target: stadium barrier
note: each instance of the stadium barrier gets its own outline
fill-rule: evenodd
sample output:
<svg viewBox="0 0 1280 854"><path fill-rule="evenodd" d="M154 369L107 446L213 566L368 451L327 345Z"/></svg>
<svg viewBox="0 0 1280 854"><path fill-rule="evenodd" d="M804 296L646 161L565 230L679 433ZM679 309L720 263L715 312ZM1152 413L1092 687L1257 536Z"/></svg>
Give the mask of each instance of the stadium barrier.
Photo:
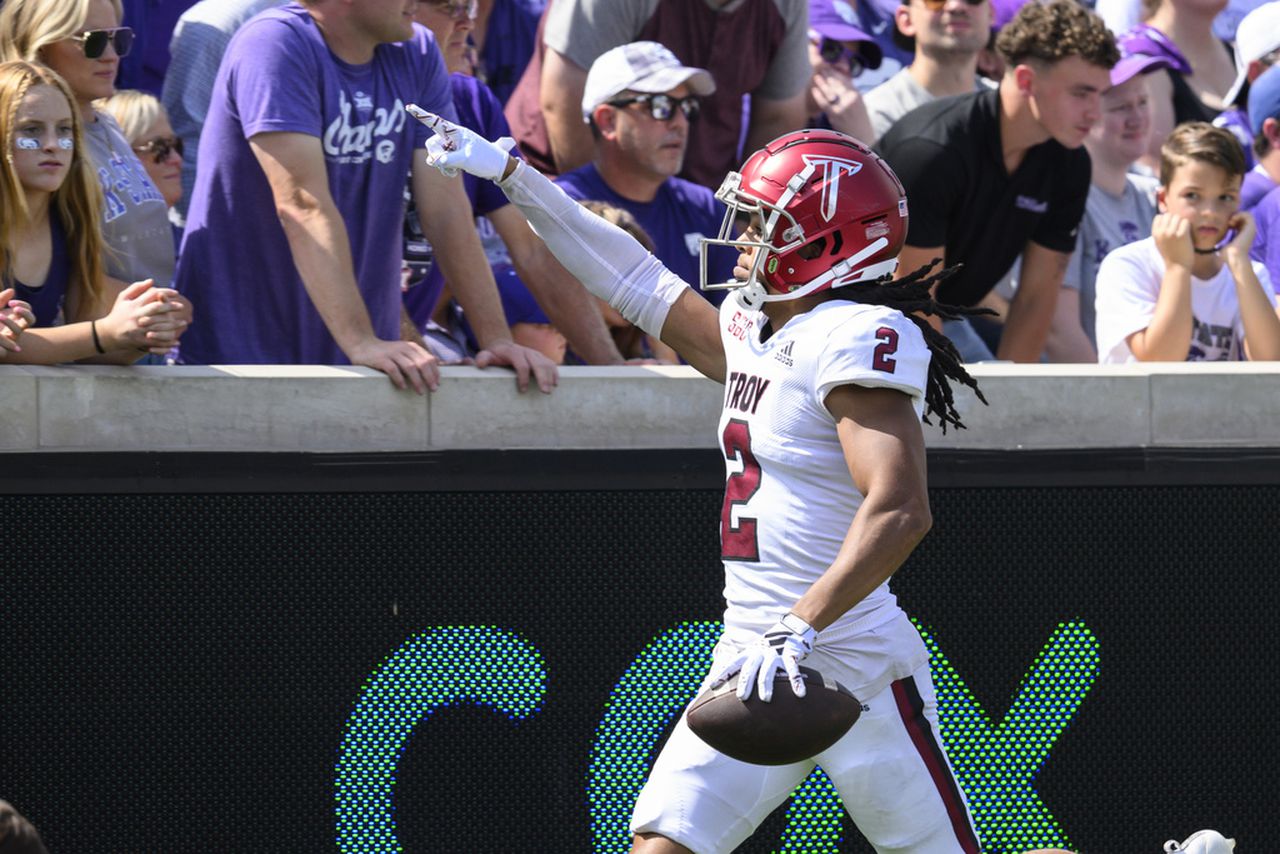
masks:
<svg viewBox="0 0 1280 854"><path fill-rule="evenodd" d="M717 538L724 462L714 437L722 389L684 369L567 369L555 395L516 394L508 374L451 367L435 396L400 394L373 372L338 368L20 368L0 366L1 501L9 524L0 588L0 794L31 816L55 851L625 851L627 813L654 751L703 672L721 611ZM928 432L934 529L893 581L931 648L946 740L989 852L1057 845L1100 854L1158 851L1164 840L1212 825L1257 851L1269 837L1266 804L1277 778L1269 759L1267 716L1279 693L1264 664L1272 639L1280 475L1280 371L1266 366L1168 366L1161 369L977 365L990 408L960 392L968 431ZM820 770L764 824L743 851L869 851L841 813Z"/></svg>

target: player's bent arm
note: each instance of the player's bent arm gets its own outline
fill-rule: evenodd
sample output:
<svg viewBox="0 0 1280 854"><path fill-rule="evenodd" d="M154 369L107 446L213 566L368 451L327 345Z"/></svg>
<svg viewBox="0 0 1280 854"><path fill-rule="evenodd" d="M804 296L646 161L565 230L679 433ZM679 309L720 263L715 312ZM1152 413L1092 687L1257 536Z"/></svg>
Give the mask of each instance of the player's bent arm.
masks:
<svg viewBox="0 0 1280 854"><path fill-rule="evenodd" d="M576 354L590 365L622 364L624 360L606 326L595 300L582 286L556 259L514 206L506 205L487 215L506 246L520 279L529 289L556 329L563 333Z"/></svg>
<svg viewBox="0 0 1280 854"><path fill-rule="evenodd" d="M582 117L581 106L588 72L549 46L545 52L541 73L540 103L547 130L550 147L558 172L562 174L585 164L592 158L593 144L589 129Z"/></svg>
<svg viewBox="0 0 1280 854"><path fill-rule="evenodd" d="M909 245L904 245L898 257L897 278L902 278L929 264L935 259L945 258L945 246L929 247L920 247ZM942 320L935 315L927 315L923 318L937 331L942 332ZM934 284L932 294L936 300L938 284Z"/></svg>
<svg viewBox="0 0 1280 854"><path fill-rule="evenodd" d="M631 322L673 347L688 363L713 380L723 383L726 369L717 310L624 231L587 210L526 163L512 159L515 165L498 184L564 267L593 294L605 300Z"/></svg>
<svg viewBox="0 0 1280 854"><path fill-rule="evenodd" d="M790 610L820 633L890 577L930 529L932 523L927 490L925 446L921 424L908 395L893 389L845 385L834 388L824 401L834 419L845 459L856 487L865 497L855 516L834 562Z"/></svg>
<svg viewBox="0 0 1280 854"><path fill-rule="evenodd" d="M306 134L286 132L272 132L253 135L250 145L270 184L278 216L285 232L295 264L308 294L337 344L349 355L359 346L375 338L368 312L357 286L347 230L329 190L327 170L320 139Z"/></svg>
<svg viewBox="0 0 1280 854"><path fill-rule="evenodd" d="M997 354L997 358L1021 362L1038 362L1045 346L1058 298L1071 254L1048 249L1032 241L1028 243L1023 255L1023 264L1018 287L1010 304Z"/></svg>

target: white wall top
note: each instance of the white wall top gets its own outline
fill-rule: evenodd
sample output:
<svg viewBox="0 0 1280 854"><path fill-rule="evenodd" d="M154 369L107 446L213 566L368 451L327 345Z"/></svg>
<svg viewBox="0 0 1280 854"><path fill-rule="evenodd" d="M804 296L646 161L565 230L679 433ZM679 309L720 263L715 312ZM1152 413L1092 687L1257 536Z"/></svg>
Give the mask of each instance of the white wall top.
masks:
<svg viewBox="0 0 1280 854"><path fill-rule="evenodd" d="M424 397L396 390L383 375L366 368L307 366L119 367L92 366L36 367L0 365L0 451L211 451L396 452L459 449L713 448L723 388L686 367L563 368L559 387L551 396L532 390L519 395L510 371L461 367L443 368L440 391ZM1018 365L996 363L970 367L991 405L983 407L966 388L956 388L957 407L969 429L942 433L936 426L924 428L929 447L967 449L1034 449L1228 446L1280 447L1280 363L1171 364L1150 366Z"/></svg>

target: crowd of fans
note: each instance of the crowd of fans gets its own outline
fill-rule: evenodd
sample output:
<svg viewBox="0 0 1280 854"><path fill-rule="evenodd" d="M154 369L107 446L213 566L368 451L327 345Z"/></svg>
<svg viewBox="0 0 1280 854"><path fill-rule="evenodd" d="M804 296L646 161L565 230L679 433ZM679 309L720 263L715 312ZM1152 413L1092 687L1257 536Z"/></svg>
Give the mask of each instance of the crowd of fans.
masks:
<svg viewBox="0 0 1280 854"><path fill-rule="evenodd" d="M1280 48L1280 0L1097 0L945 0L433 0L374 8L331 0L167 0L1 0L0 132L6 151L0 190L0 362L356 363L384 370L400 387L435 388L439 363L505 364L548 391L561 363L675 362L671 349L631 328L582 289L493 185L426 169L419 151L429 132L404 113L412 102L491 137L514 136L521 154L594 211L639 233L668 267L699 287L731 279L735 259L729 249L702 247L701 238L728 238L714 190L745 154L798 127L835 128L876 147L903 180L911 208L902 272L938 257L962 269L938 288L943 303L992 311L943 324L967 360L1090 362L1280 358L1274 282L1280 281Z"/></svg>

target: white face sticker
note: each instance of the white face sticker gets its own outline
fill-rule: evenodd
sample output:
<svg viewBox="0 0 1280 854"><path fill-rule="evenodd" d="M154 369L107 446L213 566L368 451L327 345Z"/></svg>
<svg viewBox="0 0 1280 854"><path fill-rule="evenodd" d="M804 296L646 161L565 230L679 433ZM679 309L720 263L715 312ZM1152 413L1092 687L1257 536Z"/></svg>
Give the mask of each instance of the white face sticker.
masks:
<svg viewBox="0 0 1280 854"><path fill-rule="evenodd" d="M74 146L74 139L69 137L60 137L58 140L58 147L63 150L68 151L73 150Z"/></svg>
<svg viewBox="0 0 1280 854"><path fill-rule="evenodd" d="M28 137L21 137L15 140L16 148L20 150L39 150L41 147L40 141L34 138Z"/></svg>

